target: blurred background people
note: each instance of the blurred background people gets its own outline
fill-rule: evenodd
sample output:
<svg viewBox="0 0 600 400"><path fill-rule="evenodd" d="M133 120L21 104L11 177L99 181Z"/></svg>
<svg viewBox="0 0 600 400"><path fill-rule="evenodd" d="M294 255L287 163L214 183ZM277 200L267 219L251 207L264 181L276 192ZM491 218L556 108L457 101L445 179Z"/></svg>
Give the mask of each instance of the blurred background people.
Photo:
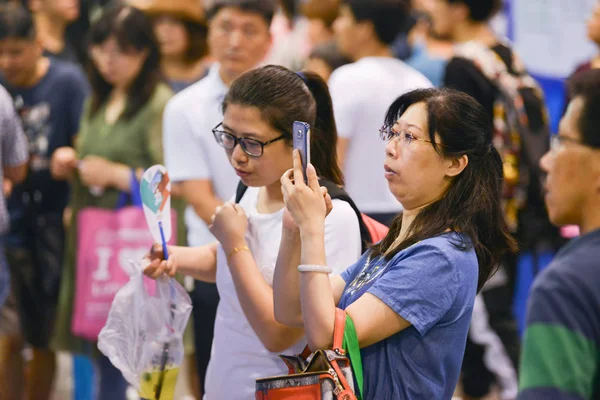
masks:
<svg viewBox="0 0 600 400"><path fill-rule="evenodd" d="M28 366L27 399L47 399L50 395L56 366L55 353L48 348L56 316L65 241L62 218L69 196L69 184L52 179L50 172L50 159L56 148L74 145L85 98L89 90L87 80L80 68L73 63L45 56L41 38L30 12L20 5L14 4L0 8L0 80L12 97L28 140L30 159L28 176L25 182L13 187L7 205L11 220L11 229L5 241L8 262L13 271L13 289L20 322L20 332L2 336L0 343L3 351L12 362L2 364L1 368L13 369L15 377L3 385L16 394L23 382L22 350L25 343L33 348L32 358Z"/></svg>
<svg viewBox="0 0 600 400"><path fill-rule="evenodd" d="M315 47L335 40L333 29L333 24L338 16L339 12L340 0L309 0L300 3L300 11L307 20L307 39L310 47L313 51Z"/></svg>
<svg viewBox="0 0 600 400"><path fill-rule="evenodd" d="M33 15L38 36L46 55L77 63L82 61L78 54L77 44L67 36L67 28L80 17L80 0L22 0L27 4Z"/></svg>
<svg viewBox="0 0 600 400"><path fill-rule="evenodd" d="M130 2L133 6L137 7L152 18L156 37L158 42L161 55L161 68L167 80L174 91L178 92L206 76L210 64L207 45L207 28L205 18L205 11L199 0L154 0L146 1L139 0Z"/></svg>
<svg viewBox="0 0 600 400"><path fill-rule="evenodd" d="M264 61L264 64L270 64L281 65L294 70L298 70L302 68L303 63L308 55L310 48L307 39L307 20L299 13L298 6L298 2L294 0L278 0L277 3L276 13L270 26L270 31L272 39L272 45Z"/></svg>
<svg viewBox="0 0 600 400"><path fill-rule="evenodd" d="M334 40L316 45L311 52L308 59L305 64L305 69L317 73L326 81L328 81L332 73L338 68L349 63L351 61L340 52Z"/></svg>
<svg viewBox="0 0 600 400"><path fill-rule="evenodd" d="M350 63L350 59L342 54L335 40L333 25L339 14L340 0L309 0L300 4L300 11L307 20L307 39L311 50L305 63L304 68L318 74L326 81L328 81L332 73L338 68L346 64Z"/></svg>
<svg viewBox="0 0 600 400"><path fill-rule="evenodd" d="M116 5L108 7L91 28L91 52L90 81L92 85L92 94L84 109L76 147L62 147L55 152L52 161L52 173L58 179L70 179L72 187L70 205L72 213L70 218L58 313L53 343L54 349L76 353L85 353L93 355L97 361L99 376L99 399L125 399L127 384L122 375L107 358L99 354L94 344L73 335L71 331L75 286L75 274L77 254L77 216L79 211L87 207L115 209L120 192L130 192L131 170L135 170L138 180L145 168L162 162L162 113L167 102L172 96L172 91L163 80L160 68L160 55L150 20L140 11L132 7Z"/></svg>
<svg viewBox="0 0 600 400"><path fill-rule="evenodd" d="M9 268L4 255L4 235L8 231L10 223L9 216L6 206L6 198L10 193L10 186L21 183L27 177L28 151L27 141L24 135L19 118L14 108L11 96L7 92L4 87L0 85L0 134L0 177L10 185L4 185L0 198L0 335L19 334L19 325L14 296L10 294L10 275ZM13 399L22 398L22 370L15 369L15 365L19 363L14 356L20 356L19 351L13 351L7 344L4 339L0 339L0 399ZM7 296L12 304L5 303Z"/></svg>
<svg viewBox="0 0 600 400"><path fill-rule="evenodd" d="M339 68L330 76L329 83L339 135L338 154L346 180L346 188L360 210L378 221L388 225L400 210L401 206L389 191L387 182L381 169L385 156L385 145L376 134L381 126L381 118L395 99L411 89L431 87L431 83L426 77L393 55L390 46L404 26L398 21L405 21L410 10L410 2L402 0L391 1L387 0L346 0L341 3L339 15L333 25L336 41L342 54L353 62Z"/></svg>
<svg viewBox="0 0 600 400"><path fill-rule="evenodd" d="M430 14L432 5L435 0L412 0L415 23L408 36L408 41L410 48L410 56L405 60L407 64L411 66L423 74L431 81L434 86L439 87L443 86L443 81L446 65L453 54L453 45L451 41L436 34L432 27Z"/></svg>

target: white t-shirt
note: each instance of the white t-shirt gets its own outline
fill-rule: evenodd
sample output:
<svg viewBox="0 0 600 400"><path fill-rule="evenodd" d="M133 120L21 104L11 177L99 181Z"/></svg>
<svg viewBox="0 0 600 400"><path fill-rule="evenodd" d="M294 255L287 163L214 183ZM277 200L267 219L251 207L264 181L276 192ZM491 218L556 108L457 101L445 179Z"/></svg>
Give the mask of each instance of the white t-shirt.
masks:
<svg viewBox="0 0 600 400"><path fill-rule="evenodd" d="M165 158L165 165L173 182L192 180L211 180L216 196L222 199L228 199L234 194L239 179L228 161L225 150L217 144L211 130L223 120L221 106L228 89L219 75L219 64L211 66L208 76L180 92L169 101L165 109L163 121L163 138ZM186 224L188 228L188 244L193 247L216 241L207 226L190 205L186 211Z"/></svg>
<svg viewBox="0 0 600 400"><path fill-rule="evenodd" d="M339 137L348 139L349 143L343 167L346 182L345 189L363 213L389 213L401 211L401 205L390 192L384 174L385 149L386 143L379 138L379 130L383 125L386 112L393 102L401 95L413 89L433 87L431 82L422 74L398 59L387 57L366 57L354 63L340 67L330 76L329 85Z"/></svg>
<svg viewBox="0 0 600 400"><path fill-rule="evenodd" d="M253 330L242 310L229 269L223 249L219 246L217 257L217 286L220 296L220 300L217 311L211 357L206 376L204 400L242 400L253 399L255 395L255 379L288 373L287 368L278 355L267 350ZM259 214L256 209L259 188L249 187L239 204L244 208L249 220L249 226L246 240L254 258L265 280L272 286L273 277L281 239L283 210L272 214ZM355 213L347 203L340 200L333 200L334 208L325 221L325 243L327 262L333 269L334 273L339 274L357 260L361 252L361 244L358 220ZM299 354L307 344L304 337L298 343L282 353L290 355Z"/></svg>

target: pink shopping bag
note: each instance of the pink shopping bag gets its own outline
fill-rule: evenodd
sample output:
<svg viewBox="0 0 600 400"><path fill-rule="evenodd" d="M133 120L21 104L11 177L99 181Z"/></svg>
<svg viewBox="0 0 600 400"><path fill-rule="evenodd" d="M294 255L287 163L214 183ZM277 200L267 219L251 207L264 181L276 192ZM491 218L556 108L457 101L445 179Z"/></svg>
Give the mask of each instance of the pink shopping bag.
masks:
<svg viewBox="0 0 600 400"><path fill-rule="evenodd" d="M138 263L148 251L153 241L139 198L139 189L132 184L133 201L135 205L113 210L94 208L88 208L78 212L78 225L75 301L71 329L73 334L91 340L96 340L107 319L116 292L129 281L130 260ZM174 233L168 244L176 244L176 212L172 210L171 215ZM154 281L147 279L147 289L153 291Z"/></svg>

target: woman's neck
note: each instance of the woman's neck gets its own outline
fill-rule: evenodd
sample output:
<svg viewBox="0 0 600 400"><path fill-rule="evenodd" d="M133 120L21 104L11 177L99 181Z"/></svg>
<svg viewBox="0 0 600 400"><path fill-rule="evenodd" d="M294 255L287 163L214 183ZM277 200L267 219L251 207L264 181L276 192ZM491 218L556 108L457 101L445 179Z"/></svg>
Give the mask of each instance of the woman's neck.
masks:
<svg viewBox="0 0 600 400"><path fill-rule="evenodd" d="M281 189L281 184L279 180L268 186L261 187L258 198L257 211L262 214L271 214L280 211L284 207L284 203L283 196Z"/></svg>
<svg viewBox="0 0 600 400"><path fill-rule="evenodd" d="M195 80L205 71L206 67L203 60L199 60L195 62L191 63L188 62L182 58L163 58L161 61L161 68L168 80L177 81L190 81Z"/></svg>
<svg viewBox="0 0 600 400"><path fill-rule="evenodd" d="M55 54L62 52L65 46L65 36L66 24L59 20L52 20L46 13L35 13L35 24L37 31L38 38L42 41L44 49L45 49Z"/></svg>
<svg viewBox="0 0 600 400"><path fill-rule="evenodd" d="M425 208L434 203L435 202L429 202L418 207L411 209L404 209L402 212L402 223L400 233L397 238L392 248L396 247L399 244L406 240L410 235L411 227L414 221L421 211Z"/></svg>
<svg viewBox="0 0 600 400"><path fill-rule="evenodd" d="M118 87L114 87L110 93L108 101L111 102L116 102L123 101L127 96L127 90L124 88Z"/></svg>
<svg viewBox="0 0 600 400"><path fill-rule="evenodd" d="M106 104L105 121L107 123L110 125L114 124L118 120L125 109L127 97L127 94L125 90L120 88L113 88L109 96Z"/></svg>
<svg viewBox="0 0 600 400"><path fill-rule="evenodd" d="M370 57L387 57L389 58L394 57L390 47L378 42L373 41L362 46L356 49L356 54L354 54L352 58L357 61L363 58Z"/></svg>
<svg viewBox="0 0 600 400"><path fill-rule="evenodd" d="M402 213L402 224L400 233L396 241L400 243L407 239L409 235L410 228L416 217L421 209L421 208L411 210L404 210Z"/></svg>

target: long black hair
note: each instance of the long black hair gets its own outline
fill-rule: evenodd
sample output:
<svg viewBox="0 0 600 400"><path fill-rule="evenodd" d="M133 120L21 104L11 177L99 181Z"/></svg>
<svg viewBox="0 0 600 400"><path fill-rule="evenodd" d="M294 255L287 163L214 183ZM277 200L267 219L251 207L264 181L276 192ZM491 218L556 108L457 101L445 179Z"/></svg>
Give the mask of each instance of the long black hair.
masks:
<svg viewBox="0 0 600 400"><path fill-rule="evenodd" d="M337 138L337 132L331 99L327 85L318 75L308 72L296 73L284 67L269 65L246 72L234 81L225 98L222 106L223 114L229 105L234 104L244 106L255 107L260 110L262 117L276 130L283 133L289 146L292 142L292 126L294 121L303 121L311 124L311 162L315 167L318 175L339 185L343 185L343 175L338 163L336 150Z"/></svg>
<svg viewBox="0 0 600 400"><path fill-rule="evenodd" d="M472 246L475 250L479 265L479 275L478 290L480 290L497 266L503 253L516 250L516 243L509 233L501 205L501 198L503 183L503 163L499 154L492 144L492 131L488 115L480 104L469 95L451 89L419 89L405 94L396 100L388 110L385 119L385 125L391 127L412 104L425 103L428 111L428 119L429 139L437 153L446 158L456 158L467 155L468 163L464 170L452 180L448 189L440 199L424 207L418 214L410 226L407 238L398 245L394 244L401 231L402 217L401 213L394 219L388 234L380 243L373 247L373 256L383 255L390 260L398 252L422 240L443 234L449 230L463 234L470 238L470 245L463 241L454 244L465 251ZM441 141L436 141L437 134Z"/></svg>
<svg viewBox="0 0 600 400"><path fill-rule="evenodd" d="M147 57L138 75L128 89L127 102L122 118L129 119L135 115L150 99L154 92L156 87L163 79L160 69L160 56L151 21L143 12L133 7L117 4L106 7L99 19L92 25L90 33L90 42L92 46L101 44L113 36L116 40L120 49L124 51L147 52ZM88 73L92 88L91 107L91 115L95 114L106 102L113 86L104 79L93 62L89 62Z"/></svg>

